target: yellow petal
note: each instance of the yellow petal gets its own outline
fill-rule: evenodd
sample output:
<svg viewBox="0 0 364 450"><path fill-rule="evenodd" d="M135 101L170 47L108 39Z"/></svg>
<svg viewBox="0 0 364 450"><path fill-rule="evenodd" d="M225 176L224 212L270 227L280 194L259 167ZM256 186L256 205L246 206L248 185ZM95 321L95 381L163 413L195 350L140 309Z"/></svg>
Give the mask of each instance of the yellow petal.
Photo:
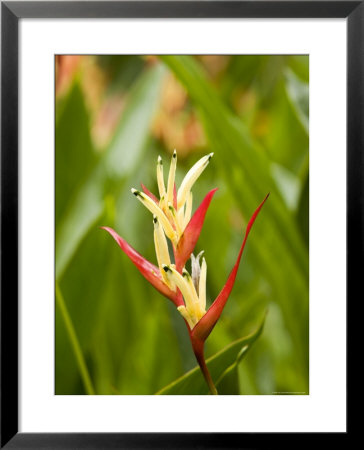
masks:
<svg viewBox="0 0 364 450"><path fill-rule="evenodd" d="M169 210L174 223L175 224L178 237L180 237L182 233L182 230L179 222L178 217L174 208L172 204L169 201L168 206L168 208Z"/></svg>
<svg viewBox="0 0 364 450"><path fill-rule="evenodd" d="M168 245L163 229L160 225L157 216L153 216L154 226L154 237L155 249L159 268L163 279L170 289L174 291L176 290L174 283L171 283L162 267L163 264L170 265L170 258L168 249Z"/></svg>
<svg viewBox="0 0 364 450"><path fill-rule="evenodd" d="M177 203L178 209L184 205L187 199L187 196L193 185L197 179L201 174L208 164L214 153L209 153L211 154L205 156L195 163L195 164L188 172L182 182L177 195Z"/></svg>
<svg viewBox="0 0 364 450"><path fill-rule="evenodd" d="M185 213L184 216L183 229L185 229L189 222L191 218L192 210L193 196L191 191L190 190L188 197L187 197Z"/></svg>
<svg viewBox="0 0 364 450"><path fill-rule="evenodd" d="M183 277L186 281L190 290L191 296L195 305L200 303L199 302L198 296L194 286L192 278L186 269L183 269L183 273L182 275Z"/></svg>
<svg viewBox="0 0 364 450"><path fill-rule="evenodd" d="M192 278L188 272L184 269L183 272L183 276L186 280L190 290L191 296L193 300L194 304L194 314L197 320L197 321L206 313L205 309L201 307L199 298L196 291Z"/></svg>
<svg viewBox="0 0 364 450"><path fill-rule="evenodd" d="M170 265L163 265L163 270L166 272L168 279L174 282L180 290L183 296L185 303L186 309L193 322L196 319L195 314L195 302L193 298L188 284L185 278L179 273Z"/></svg>
<svg viewBox="0 0 364 450"><path fill-rule="evenodd" d="M168 178L167 195L167 203L169 203L173 204L173 193L174 189L175 177L177 161L177 154L175 149L174 151L171 160L170 169Z"/></svg>
<svg viewBox="0 0 364 450"><path fill-rule="evenodd" d="M160 208L150 197L139 191L133 188L131 191L143 204L146 208L150 210L155 216L157 216L168 238L177 246L178 239L176 233L164 213Z"/></svg>
<svg viewBox="0 0 364 450"><path fill-rule="evenodd" d="M192 320L190 316L187 311L185 306L181 305L182 306L178 306L177 309L180 313L185 319L187 321L190 328L191 330L195 325L195 324Z"/></svg>
<svg viewBox="0 0 364 450"><path fill-rule="evenodd" d="M206 309L206 285L207 269L207 265L205 259L203 257L202 261L200 273L199 284L199 300L201 309L205 311Z"/></svg>
<svg viewBox="0 0 364 450"><path fill-rule="evenodd" d="M157 170L157 180L160 197L160 198L166 194L164 181L163 170L163 162L161 157L159 156L158 155Z"/></svg>

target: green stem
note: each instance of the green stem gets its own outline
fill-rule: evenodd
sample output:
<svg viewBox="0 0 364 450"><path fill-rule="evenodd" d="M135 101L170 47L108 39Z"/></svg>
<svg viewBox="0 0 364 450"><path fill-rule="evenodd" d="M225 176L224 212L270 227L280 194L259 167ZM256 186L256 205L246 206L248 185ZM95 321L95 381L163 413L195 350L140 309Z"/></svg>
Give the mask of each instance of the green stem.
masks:
<svg viewBox="0 0 364 450"><path fill-rule="evenodd" d="M95 393L89 373L85 362L79 342L71 319L69 314L62 294L59 285L56 280L56 301L62 315L67 333L72 347L81 376L85 389L88 395L94 395Z"/></svg>

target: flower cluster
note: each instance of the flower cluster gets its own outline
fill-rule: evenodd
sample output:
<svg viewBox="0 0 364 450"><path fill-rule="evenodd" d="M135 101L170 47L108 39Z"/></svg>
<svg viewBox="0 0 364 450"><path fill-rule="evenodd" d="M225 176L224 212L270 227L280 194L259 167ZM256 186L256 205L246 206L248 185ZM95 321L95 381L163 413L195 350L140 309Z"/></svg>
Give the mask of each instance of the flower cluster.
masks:
<svg viewBox="0 0 364 450"><path fill-rule="evenodd" d="M158 157L157 168L157 179L159 194L159 199L142 184L142 191L131 188L132 192L153 215L155 249L158 266L146 260L112 229L108 227L102 227L108 231L146 279L161 293L172 301L186 322L193 350L210 390L213 395L217 393L204 359L204 343L214 327L220 316L232 289L248 235L253 224L269 193L254 213L248 224L243 242L236 262L222 290L210 307L206 311L206 287L207 265L202 251L195 257L193 252L201 231L206 213L216 189L210 191L193 214L193 202L192 187L209 163L214 153L202 157L188 172L177 191L175 181L175 177L177 162L177 154L175 150L171 159L167 184L165 184L162 158ZM191 258L191 274L187 271L185 264ZM169 252L168 239L173 250L173 263Z"/></svg>

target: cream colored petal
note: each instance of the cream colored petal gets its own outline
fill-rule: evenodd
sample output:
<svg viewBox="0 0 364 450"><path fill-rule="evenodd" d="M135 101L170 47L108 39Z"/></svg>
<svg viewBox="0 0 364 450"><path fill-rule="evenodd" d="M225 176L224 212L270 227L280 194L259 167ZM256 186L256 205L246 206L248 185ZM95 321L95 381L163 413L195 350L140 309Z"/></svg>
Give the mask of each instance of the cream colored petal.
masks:
<svg viewBox="0 0 364 450"><path fill-rule="evenodd" d="M168 205L168 209L175 225L178 237L180 237L182 233L182 231L181 226L179 222L178 217L174 208L172 204L169 201Z"/></svg>
<svg viewBox="0 0 364 450"><path fill-rule="evenodd" d="M168 245L163 229L160 225L157 216L153 217L154 226L155 240L155 244L157 256L158 263L160 268L162 268L162 264L170 265L171 261L170 262L170 257L168 249Z"/></svg>
<svg viewBox="0 0 364 450"><path fill-rule="evenodd" d="M154 225L154 238L155 248L158 264L162 277L164 281L171 290L176 291L176 286L167 277L165 272L162 267L164 263L165 264L170 265L170 258L168 249L168 245L163 229L160 225L157 217L155 216L153 217Z"/></svg>
<svg viewBox="0 0 364 450"><path fill-rule="evenodd" d="M156 203L148 196L141 192L133 188L131 191L141 202L148 209L156 216L157 216L168 238L176 245L178 241L176 233L164 213Z"/></svg>
<svg viewBox="0 0 364 450"><path fill-rule="evenodd" d="M193 196L191 190L187 198L185 212L184 216L183 229L185 229L189 222L191 218L192 212Z"/></svg>
<svg viewBox="0 0 364 450"><path fill-rule="evenodd" d="M199 296L199 290L200 268L200 259L204 252L205 251L202 251L195 257L193 253L192 253L190 258L191 260L191 274L193 282L194 285L197 293Z"/></svg>
<svg viewBox="0 0 364 450"><path fill-rule="evenodd" d="M195 305L200 303L199 302L199 301L197 293L193 283L192 277L191 276L186 269L183 269L182 277L183 275L183 277L186 281L190 290L191 296Z"/></svg>
<svg viewBox="0 0 364 450"><path fill-rule="evenodd" d="M201 309L206 310L206 287L207 269L207 265L205 259L203 257L200 271L199 284L199 301Z"/></svg>
<svg viewBox="0 0 364 450"><path fill-rule="evenodd" d="M167 203L171 203L173 206L173 194L175 181L175 177L177 161L177 154L175 149L174 151L171 160L170 168L169 172L167 190Z"/></svg>
<svg viewBox="0 0 364 450"><path fill-rule="evenodd" d="M186 278L191 294L194 304L194 314L197 320L197 321L206 313L205 309L201 307L200 303L192 278L188 272L187 272L184 268L183 273L184 278Z"/></svg>
<svg viewBox="0 0 364 450"><path fill-rule="evenodd" d="M192 320L190 316L187 311L185 306L181 305L182 306L178 306L177 309L180 313L185 319L187 321L190 328L191 330L195 325L196 324Z"/></svg>
<svg viewBox="0 0 364 450"><path fill-rule="evenodd" d="M178 209L183 206L187 199L187 196L193 185L197 179L201 174L208 164L214 153L209 153L211 154L205 156L198 161L188 172L182 182L177 195L177 203Z"/></svg>
<svg viewBox="0 0 364 450"><path fill-rule="evenodd" d="M177 211L177 217L180 224L184 224L184 218L185 216L184 207L183 207Z"/></svg>
<svg viewBox="0 0 364 450"><path fill-rule="evenodd" d="M164 213L166 209L166 194L163 194L160 198L159 205L160 208Z"/></svg>
<svg viewBox="0 0 364 450"><path fill-rule="evenodd" d="M166 195L163 172L163 162L161 157L159 156L158 155L157 170L157 180L160 197L161 198Z"/></svg>
<svg viewBox="0 0 364 450"><path fill-rule="evenodd" d="M187 312L191 316L192 320L195 320L195 302L192 296L191 291L187 282L185 278L172 267L169 265L163 265L163 270L166 272L168 279L175 283L180 290L182 294L184 299Z"/></svg>

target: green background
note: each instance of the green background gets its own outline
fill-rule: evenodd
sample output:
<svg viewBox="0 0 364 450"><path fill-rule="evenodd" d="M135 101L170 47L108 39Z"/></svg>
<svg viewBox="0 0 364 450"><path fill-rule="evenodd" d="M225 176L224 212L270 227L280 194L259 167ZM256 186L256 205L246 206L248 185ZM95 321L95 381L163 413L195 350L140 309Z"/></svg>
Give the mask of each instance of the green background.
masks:
<svg viewBox="0 0 364 450"><path fill-rule="evenodd" d="M250 234L233 291L219 321L206 343L206 357L222 352L211 363L212 378L219 377L220 394L309 393L308 380L309 357L308 346L308 213L309 173L308 99L309 65L308 56L167 56L160 57L124 56L57 56L56 97L56 319L55 394L154 394L196 366L185 324L173 304L148 284L114 241L100 226L111 226L146 258L155 263L152 216L131 194L130 187L139 188L141 182L156 194L156 160L161 155L167 168L174 148L178 151L177 183L198 159L209 152L214 152L214 157L194 187L194 210L210 189L219 187L208 211L195 253L204 250L208 267L207 284L208 304L216 298L234 265L249 218L267 193L271 193ZM207 389L198 370L179 385L177 391L167 389L165 393L204 394ZM244 340L225 348L258 328L267 310L264 328L249 352L244 351Z"/></svg>

